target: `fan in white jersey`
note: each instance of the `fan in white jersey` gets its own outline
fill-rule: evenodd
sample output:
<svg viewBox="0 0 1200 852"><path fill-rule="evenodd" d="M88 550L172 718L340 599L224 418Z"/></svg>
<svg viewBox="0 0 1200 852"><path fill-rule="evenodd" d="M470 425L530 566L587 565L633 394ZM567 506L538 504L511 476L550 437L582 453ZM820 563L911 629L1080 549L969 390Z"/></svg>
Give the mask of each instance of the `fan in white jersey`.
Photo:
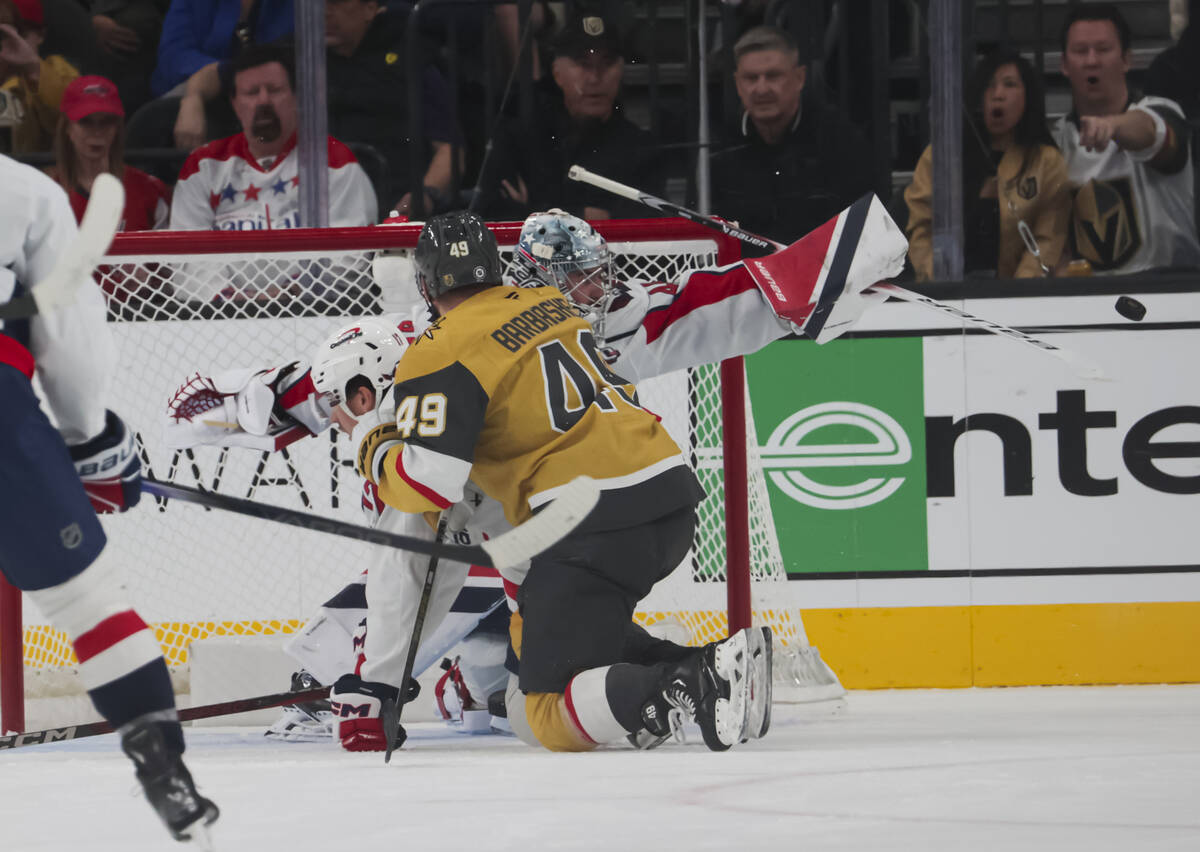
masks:
<svg viewBox="0 0 1200 852"><path fill-rule="evenodd" d="M1159 268L1200 266L1200 244L1196 230L1194 188L1188 125L1178 104L1166 98L1138 96L1130 92L1125 75L1130 66L1130 29L1119 10L1107 4L1081 4L1070 8L1062 32L1063 72L1072 86L1073 110L1056 124L1054 136L1067 161L1069 182L1075 191L1072 242L1075 252L1100 274L1123 274Z"/></svg>
<svg viewBox="0 0 1200 852"><path fill-rule="evenodd" d="M806 329L776 315L759 289L761 283L743 262L687 273L677 282L648 281L623 284L612 280L608 244L584 221L558 211L531 215L526 221L508 275L515 283L560 286L584 316L602 330L602 355L621 377L637 382L680 369L752 352L774 340ZM830 258L849 240L849 263L824 275L827 281L842 276L833 292L855 293L900 271L908 244L877 200L869 196L831 221L841 225L838 239L819 244L827 259L810 267L830 270ZM405 579L407 593L370 594L366 656L357 673L364 682L399 683L424 572L424 559L406 555L411 570L385 572ZM333 605L310 622L316 634L291 643L289 650L324 683L337 672L330 658L342 660L343 672L353 664L355 650L350 638L358 613ZM425 629L431 638L422 643L414 670L417 675L479 622L465 619L455 622L457 630L445 630L444 616L457 594L465 593L461 579L471 568L441 564ZM456 540L478 541L483 534L494 535L506 529L498 504L485 498L475 506L464 507L471 516L459 525ZM787 251L812 250L800 244L772 256L776 283L795 292L797 303L815 305L814 282L798 274L788 277ZM385 513L408 526L393 531L433 537L429 524L387 509ZM175 425L176 435L192 429L180 447L198 441L193 420ZM278 396L290 410L299 396L293 390L279 389ZM337 595L331 602L362 600L363 595L351 591ZM368 570L367 583L384 572ZM217 430L207 433L214 443L220 440ZM305 423L314 432L324 427Z"/></svg>

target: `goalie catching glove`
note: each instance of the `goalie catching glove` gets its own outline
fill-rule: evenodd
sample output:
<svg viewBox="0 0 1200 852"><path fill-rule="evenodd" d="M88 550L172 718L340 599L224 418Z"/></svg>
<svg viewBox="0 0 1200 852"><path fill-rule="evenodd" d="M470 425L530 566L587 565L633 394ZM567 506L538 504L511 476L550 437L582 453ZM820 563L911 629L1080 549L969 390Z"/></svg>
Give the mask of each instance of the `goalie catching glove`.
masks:
<svg viewBox="0 0 1200 852"><path fill-rule="evenodd" d="M175 391L168 403L164 437L167 446L178 449L207 444L275 450L298 438L319 433L329 426L329 406L315 390L307 363L295 361L283 366L266 369L245 368L230 370L211 376L196 374Z"/></svg>
<svg viewBox="0 0 1200 852"><path fill-rule="evenodd" d="M104 431L84 443L69 447L70 454L94 510L98 513L122 512L136 505L140 497L141 465L132 433L115 413L109 410L106 414Z"/></svg>
<svg viewBox="0 0 1200 852"><path fill-rule="evenodd" d="M336 733L343 749L350 751L386 751L387 740L381 718L384 701L397 702L400 690L388 684L364 681L356 675L348 674L338 678L331 691L330 698L331 709L337 724ZM408 703L416 698L420 690L418 682L410 677L403 703ZM397 739L397 747L406 739L406 732L401 725Z"/></svg>

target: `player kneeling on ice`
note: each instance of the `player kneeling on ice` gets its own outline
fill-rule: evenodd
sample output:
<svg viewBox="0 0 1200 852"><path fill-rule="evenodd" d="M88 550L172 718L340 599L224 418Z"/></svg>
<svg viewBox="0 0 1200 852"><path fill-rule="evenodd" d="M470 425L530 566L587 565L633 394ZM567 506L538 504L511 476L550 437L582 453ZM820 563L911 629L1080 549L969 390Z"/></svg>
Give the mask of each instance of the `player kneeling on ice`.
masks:
<svg viewBox="0 0 1200 852"><path fill-rule="evenodd" d="M844 331L850 323L807 323L809 315L827 316L835 293L855 294L870 284L896 274L903 262L906 243L876 200L867 197L819 229L820 239L807 238L779 254L804 261L795 272L778 271L771 279L801 311L787 319L778 316L764 292L769 285L743 262L688 273L678 281L614 281L608 244L587 223L561 211L533 214L525 221L508 275L521 286L558 286L601 338L601 355L617 373L639 381L670 371L757 350L768 342L793 332L828 338ZM289 652L325 683L355 667L356 654L364 677L370 669L382 680L400 681L398 661L404 660L422 566L413 564L408 571L392 570L391 576L410 576L407 595L370 593L373 642L364 662L361 639L350 640L366 609L362 583L353 584L334 597L288 646ZM320 432L328 423L328 402L318 396L302 362L282 382L274 379L280 371L258 371L269 380L270 393L246 377L253 371L236 371L199 383L226 390L224 404L242 419L244 409L273 409L284 416L273 428ZM446 565L438 575L414 672L420 672L474 628L496 597L484 601L487 581L475 568L441 626L438 601L447 588L458 589L454 570ZM343 339L358 323L337 332L312 356L324 391L348 384L373 357L374 338L394 332L393 328ZM201 426L198 383L191 383L179 393L167 439L178 447L201 443L237 443L248 438ZM495 501L476 496L474 518L458 535L496 535L508 528ZM639 642L630 642L627 663L677 660L690 651L643 635ZM272 729L276 735L301 738L323 729L311 713L296 708ZM769 707L757 700L748 735L761 735L769 722ZM413 517L381 507L369 484L363 505L405 518ZM407 618L381 617L383 604L407 606ZM355 735L342 741L349 747L382 747L377 741ZM473 663L463 668L485 674L472 679L476 685L494 674L493 667ZM407 555L381 549L379 568ZM642 730L635 741L655 744L662 741ZM376 667L373 658L380 649L395 649ZM408 531L433 537L428 526L420 523ZM488 690L473 685L470 693L482 699ZM387 575L373 567L367 578ZM863 303L847 300L860 311Z"/></svg>
<svg viewBox="0 0 1200 852"><path fill-rule="evenodd" d="M585 750L652 725L667 731L672 709L695 717L710 749L723 750L742 739L747 727L752 656L749 630L689 654L682 662L650 665L621 662L635 605L689 550L702 489L661 424L631 399L631 389L600 362L591 330L557 289L503 287L495 239L474 214L450 214L432 219L422 231L415 254L418 287L437 319L401 357L389 398L375 411L351 398L332 417L357 443L357 467L389 505L406 512L441 511L460 501L468 477L501 505L510 524L520 524L554 499L556 490L581 473L597 478L603 492L595 510L573 533L531 561L525 576L504 576L518 588L509 634L519 662L519 692L507 710L512 727L552 750ZM366 691L364 705L396 699Z"/></svg>

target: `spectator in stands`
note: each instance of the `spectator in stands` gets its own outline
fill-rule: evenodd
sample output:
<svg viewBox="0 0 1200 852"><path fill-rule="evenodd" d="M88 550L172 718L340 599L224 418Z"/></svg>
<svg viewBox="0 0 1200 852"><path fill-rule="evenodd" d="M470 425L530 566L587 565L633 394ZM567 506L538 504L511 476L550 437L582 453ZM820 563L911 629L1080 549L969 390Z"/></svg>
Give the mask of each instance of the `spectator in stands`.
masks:
<svg viewBox="0 0 1200 852"><path fill-rule="evenodd" d="M298 163L295 155L297 117L291 52L279 47L254 45L244 50L232 64L233 85L232 106L244 131L201 147L190 155L180 174L171 207L171 228L246 230L300 227ZM347 146L330 136L328 144L330 226L363 226L375 222L378 214L375 194L363 170Z"/></svg>
<svg viewBox="0 0 1200 852"><path fill-rule="evenodd" d="M864 193L872 190L871 150L862 133L834 109L824 106L814 94L805 95L807 70L796 41L789 34L774 27L760 26L748 30L733 46L734 82L744 110L731 145L713 156L711 162L713 211L749 230L785 243L795 240L832 217Z"/></svg>
<svg viewBox="0 0 1200 852"><path fill-rule="evenodd" d="M59 104L66 86L79 75L78 70L60 55L40 57L38 51L46 32L41 0L0 0L0 79L2 88L20 104L24 117L12 127L11 152L49 151L59 119Z"/></svg>
<svg viewBox="0 0 1200 852"><path fill-rule="evenodd" d="M101 173L111 173L121 180L125 191L125 203L120 230L131 231L166 228L169 216L170 191L162 181L126 164L123 159L125 111L116 86L112 81L97 75L76 78L66 89L61 102L62 115L54 137L55 165L47 170L50 176L64 188L77 221L82 221L94 180ZM130 301L135 292L140 300L150 299L162 282L153 263L134 266L101 267L96 276L110 303Z"/></svg>
<svg viewBox="0 0 1200 852"><path fill-rule="evenodd" d="M539 86L536 124L526 127L514 119L505 123L497 135L494 150L482 169L477 207L489 218L522 219L532 211L558 207L586 219L644 217L645 207L567 178L567 169L574 164L656 194L663 194L664 180L653 138L626 118L618 101L624 65L623 42L615 24L600 15L587 14L569 19L552 43L552 83Z"/></svg>
<svg viewBox="0 0 1200 852"><path fill-rule="evenodd" d="M130 137L137 146L156 147L172 145L189 151L208 141L236 131L237 119L230 113L222 82L227 80L230 61L249 45L274 43L290 35L294 25L293 0L172 0L163 24L158 47L158 63L151 78L151 89L156 98L130 119Z"/></svg>
<svg viewBox="0 0 1200 852"><path fill-rule="evenodd" d="M98 73L110 79L116 84L127 114L131 114L151 98L150 78L155 68L158 44L163 25L167 4L161 0L90 0L90 18L97 48L95 67L85 64L84 69Z"/></svg>
<svg viewBox="0 0 1200 852"><path fill-rule="evenodd" d="M172 229L254 230L301 227L299 158L295 156L297 116L291 51L277 46L251 45L232 61L232 106L244 131L200 147L187 158L175 187L171 210ZM302 264L286 268L276 266L230 280L219 271L206 276L186 276L175 279L176 294L192 299L269 300L285 292L303 298L333 298L339 282L349 280L345 270ZM377 200L369 179L348 147L332 137L327 138L329 226L340 227L365 226L377 221Z"/></svg>
<svg viewBox="0 0 1200 852"><path fill-rule="evenodd" d="M1055 137L1067 160L1070 185L1076 190L1072 232L1073 251L1098 273L1126 273L1165 267L1200 266L1200 244L1196 232L1190 134L1178 103L1163 97L1143 97L1130 91L1125 76L1130 67L1130 29L1121 12L1111 3L1082 3L1069 8L1062 32L1063 72L1072 87L1073 111L1056 125Z"/></svg>
<svg viewBox="0 0 1200 852"><path fill-rule="evenodd" d="M380 6L378 0L326 0L327 90L330 133L346 143L370 144L386 160L386 179L381 187L383 201L401 215L408 215L410 206L410 155L405 20L403 13ZM430 142L422 154L425 214L452 206L452 146L463 144L447 110L452 96L444 76L433 63L425 63L421 85L421 109L423 137Z"/></svg>
<svg viewBox="0 0 1200 852"><path fill-rule="evenodd" d="M979 62L967 86L966 103L972 111L965 117L963 133L964 268L967 273L983 273L1004 278L1043 276L1053 270L1061 258L1070 221L1071 202L1064 159L1051 138L1046 121L1043 93L1032 65L1015 51L999 50ZM933 151L926 146L904 198L908 205L909 254L919 281L932 278L932 209Z"/></svg>
<svg viewBox="0 0 1200 852"><path fill-rule="evenodd" d="M247 45L274 42L292 33L294 22L293 0L256 0L250 3L243 0L171 0L159 40L158 61L151 83L153 93L158 96L184 93L180 87L199 71L229 60Z"/></svg>
<svg viewBox="0 0 1200 852"><path fill-rule="evenodd" d="M83 76L75 79L65 90L60 107L62 114L54 138L56 164L47 171L66 191L77 220L81 221L94 180L100 173L110 173L121 179L125 190L125 206L120 228L129 231L165 228L169 218L170 193L164 182L124 163L124 108L114 82L99 76Z"/></svg>

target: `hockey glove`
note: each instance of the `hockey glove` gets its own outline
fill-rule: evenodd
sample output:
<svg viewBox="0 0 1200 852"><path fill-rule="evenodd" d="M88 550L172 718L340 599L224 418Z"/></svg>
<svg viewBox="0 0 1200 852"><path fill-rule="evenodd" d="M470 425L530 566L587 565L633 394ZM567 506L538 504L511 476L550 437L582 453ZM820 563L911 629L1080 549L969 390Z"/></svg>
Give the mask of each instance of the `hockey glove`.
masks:
<svg viewBox="0 0 1200 852"><path fill-rule="evenodd" d="M94 509L98 513L122 512L137 504L140 498L141 464L136 449L133 434L116 414L110 410L106 412L105 428L99 435L81 444L69 447L70 455Z"/></svg>
<svg viewBox="0 0 1200 852"><path fill-rule="evenodd" d="M330 696L331 709L337 722L337 735L343 749L350 751L384 751L386 747L386 735L383 729L381 713L384 700L398 701L399 690L387 684L363 681L358 675L348 674L338 679L333 686ZM410 678L409 687L404 698L405 702L413 700L419 692L419 686L415 680ZM398 741L402 742L407 735L401 725Z"/></svg>
<svg viewBox="0 0 1200 852"><path fill-rule="evenodd" d="M276 450L298 438L321 432L330 425L328 405L314 389L307 362L297 361L283 366L264 370L235 369L209 376L194 375L175 391L168 403L164 434L166 444L172 448L185 448L206 444Z"/></svg>

